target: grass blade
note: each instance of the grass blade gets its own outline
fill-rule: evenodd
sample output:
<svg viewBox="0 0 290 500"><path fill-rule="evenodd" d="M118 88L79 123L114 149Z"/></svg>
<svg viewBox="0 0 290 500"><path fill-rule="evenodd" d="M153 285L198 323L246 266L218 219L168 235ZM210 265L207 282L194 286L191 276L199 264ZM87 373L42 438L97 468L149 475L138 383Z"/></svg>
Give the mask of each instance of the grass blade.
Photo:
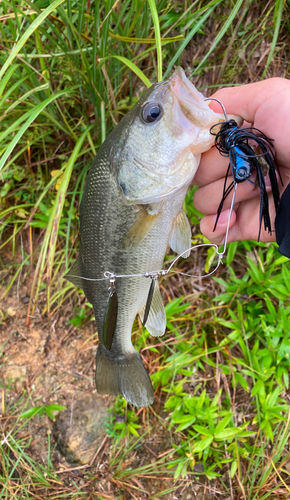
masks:
<svg viewBox="0 0 290 500"><path fill-rule="evenodd" d="M113 55L105 57L101 61L101 62L107 60L105 59L113 58L117 59L131 69L143 82L148 88L152 85L150 81L149 80L139 68L131 61L125 57L121 56Z"/></svg>
<svg viewBox="0 0 290 500"><path fill-rule="evenodd" d="M228 17L228 18L224 25L218 34L212 46L206 55L202 60L195 70L193 71L192 75L196 74L198 71L204 64L207 60L210 55L217 46L225 34L228 29L231 25L233 21L240 9L243 4L244 0L238 0L235 6Z"/></svg>
<svg viewBox="0 0 290 500"><path fill-rule="evenodd" d="M68 92L72 92L76 87L72 87L69 89L65 89L52 96L51 96L37 106L29 112L27 112L28 118L10 143L5 152L0 160L0 172L3 167L7 159L15 147L18 143L20 139L30 125L37 117L49 104L63 95L67 95Z"/></svg>
<svg viewBox="0 0 290 500"><path fill-rule="evenodd" d="M82 145L93 125L90 125L83 133L76 144L68 162L65 170L63 174L61 184L55 199L46 230L44 239L38 260L31 289L31 293L28 314L29 315L31 310L33 310L33 303L35 303L37 299L41 283L46 261L47 260L48 293L48 312L49 310L50 284L50 280L52 272L53 263L58 235L58 229L65 199L65 196L71 176L72 170L78 156L79 156Z"/></svg>
<svg viewBox="0 0 290 500"><path fill-rule="evenodd" d="M276 19L274 32L273 39L271 45L270 51L268 57L262 76L264 79L268 69L268 68L272 60L277 42L281 24L283 8L284 4L284 0L277 0L276 7Z"/></svg>
<svg viewBox="0 0 290 500"><path fill-rule="evenodd" d="M185 48L193 37L212 13L216 7L220 2L220 0L218 0L210 3L206 11L188 34L183 42L167 66L167 69L164 75L164 78L166 78L170 72L173 66L180 56Z"/></svg>
<svg viewBox="0 0 290 500"><path fill-rule="evenodd" d="M158 82L162 81L162 49L161 42L160 29L158 13L155 2L155 0L148 0L149 5L151 10L152 17L154 26L156 42L157 54L157 62Z"/></svg>

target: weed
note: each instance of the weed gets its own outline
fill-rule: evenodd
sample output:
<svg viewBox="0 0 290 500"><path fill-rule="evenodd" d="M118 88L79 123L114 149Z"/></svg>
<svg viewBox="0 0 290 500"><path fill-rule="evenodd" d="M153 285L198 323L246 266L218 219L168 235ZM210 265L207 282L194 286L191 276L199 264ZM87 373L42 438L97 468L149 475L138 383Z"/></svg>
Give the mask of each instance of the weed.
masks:
<svg viewBox="0 0 290 500"><path fill-rule="evenodd" d="M138 429L141 427L137 423L138 418L133 410L128 409L128 403L122 396L118 396L115 402L114 407L108 410L109 418L106 426L106 430L109 436L118 440L122 439L126 437L134 436L139 437Z"/></svg>
<svg viewBox="0 0 290 500"><path fill-rule="evenodd" d="M51 419L54 420L55 416L53 412L58 411L56 412L61 411L66 409L65 407L55 404L50 405L36 406L25 411L24 413L20 414L20 418L31 418L37 415L40 417L45 414Z"/></svg>

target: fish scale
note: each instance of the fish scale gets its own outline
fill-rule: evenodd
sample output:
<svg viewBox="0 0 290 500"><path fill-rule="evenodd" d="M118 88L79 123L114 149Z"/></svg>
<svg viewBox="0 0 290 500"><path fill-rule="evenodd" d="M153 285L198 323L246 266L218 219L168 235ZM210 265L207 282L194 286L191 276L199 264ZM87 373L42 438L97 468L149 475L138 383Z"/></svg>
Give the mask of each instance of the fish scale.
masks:
<svg viewBox="0 0 290 500"><path fill-rule="evenodd" d="M191 245L191 229L182 208L186 192L197 169L201 153L211 147L214 139L209 131L211 126L222 120L220 115L210 110L203 97L187 79L182 69L178 68L170 79L153 86L144 93L138 102L122 120L102 145L92 165L86 183L80 209L80 249L77 261L66 277L84 290L86 296L93 306L98 330L99 340L96 362L96 384L98 392L108 394L122 394L130 402L138 406L147 406L153 403L154 394L151 382L140 356L132 345L131 338L132 327L137 313L143 319L151 280L144 277L131 277L117 278L114 284L119 304L109 307L109 297L112 292L109 280L102 280L105 272L121 275L134 275L162 269L164 257L169 243L173 251L184 253ZM166 316L159 289L156 281L146 327L153 336L162 336L166 327ZM105 318L110 327L109 341L104 339L103 330ZM117 320L110 323L110 311ZM149 115L153 103L154 115Z"/></svg>

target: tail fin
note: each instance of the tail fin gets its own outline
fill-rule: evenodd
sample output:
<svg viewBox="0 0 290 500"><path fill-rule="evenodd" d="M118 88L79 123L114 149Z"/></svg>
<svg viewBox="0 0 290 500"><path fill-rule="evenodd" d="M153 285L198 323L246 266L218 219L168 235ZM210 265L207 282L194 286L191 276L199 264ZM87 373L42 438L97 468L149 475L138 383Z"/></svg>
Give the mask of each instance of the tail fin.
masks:
<svg viewBox="0 0 290 500"><path fill-rule="evenodd" d="M143 364L140 356L137 351L112 359L112 352L108 352L102 345L99 345L96 361L96 383L97 391L102 394L111 394L115 395L122 394L127 401L139 407L145 407L151 405L154 399L154 394L152 384L149 376Z"/></svg>

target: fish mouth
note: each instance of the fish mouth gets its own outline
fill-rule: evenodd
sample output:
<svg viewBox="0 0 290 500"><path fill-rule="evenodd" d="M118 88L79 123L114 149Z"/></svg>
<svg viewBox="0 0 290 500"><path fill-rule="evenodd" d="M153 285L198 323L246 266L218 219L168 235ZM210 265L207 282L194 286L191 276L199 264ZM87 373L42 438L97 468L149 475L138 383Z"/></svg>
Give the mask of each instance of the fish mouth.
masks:
<svg viewBox="0 0 290 500"><path fill-rule="evenodd" d="M225 117L223 113L217 113L212 111L209 107L204 97L193 85L186 76L184 70L179 66L175 71L171 78L170 86L174 97L174 101L172 111L172 117L175 121L178 120L182 128L190 133L198 134L201 129L205 129L209 130L213 125L221 123L225 121ZM234 118L239 126L242 124L243 120L241 117L232 115L227 118Z"/></svg>
<svg viewBox="0 0 290 500"><path fill-rule="evenodd" d="M188 131L193 129L192 125L193 125L199 128L204 128L209 121L210 109L205 102L203 97L187 78L182 68L178 67L171 78L171 90L175 98L174 101L173 108L178 108L173 110L173 114L177 114L181 125Z"/></svg>

